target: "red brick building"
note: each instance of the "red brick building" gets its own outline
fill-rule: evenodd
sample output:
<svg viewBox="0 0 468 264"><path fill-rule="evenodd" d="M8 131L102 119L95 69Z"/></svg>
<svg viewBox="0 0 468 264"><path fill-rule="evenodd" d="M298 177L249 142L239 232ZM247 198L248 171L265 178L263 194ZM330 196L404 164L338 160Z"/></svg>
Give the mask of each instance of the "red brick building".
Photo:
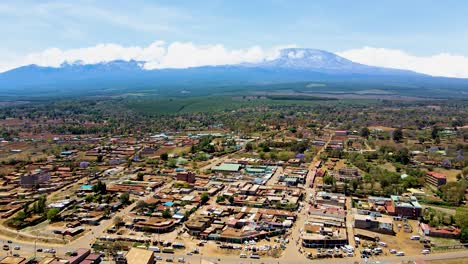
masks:
<svg viewBox="0 0 468 264"><path fill-rule="evenodd" d="M177 180L180 181L184 181L190 183L195 183L196 180L195 173L191 172L178 172L176 176Z"/></svg>
<svg viewBox="0 0 468 264"><path fill-rule="evenodd" d="M431 171L430 171L428 172L427 172L425 180L426 182L427 183L433 186L438 187L446 184L446 175L439 173Z"/></svg>

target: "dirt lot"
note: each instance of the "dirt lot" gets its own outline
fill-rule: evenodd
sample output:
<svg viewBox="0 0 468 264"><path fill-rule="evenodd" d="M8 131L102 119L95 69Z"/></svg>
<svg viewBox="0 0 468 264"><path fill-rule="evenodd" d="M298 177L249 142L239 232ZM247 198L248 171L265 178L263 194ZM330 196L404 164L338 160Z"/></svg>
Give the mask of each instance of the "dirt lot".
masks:
<svg viewBox="0 0 468 264"><path fill-rule="evenodd" d="M459 259L443 260L437 260L427 261L427 263L434 264L468 264L468 258L461 258L463 259Z"/></svg>

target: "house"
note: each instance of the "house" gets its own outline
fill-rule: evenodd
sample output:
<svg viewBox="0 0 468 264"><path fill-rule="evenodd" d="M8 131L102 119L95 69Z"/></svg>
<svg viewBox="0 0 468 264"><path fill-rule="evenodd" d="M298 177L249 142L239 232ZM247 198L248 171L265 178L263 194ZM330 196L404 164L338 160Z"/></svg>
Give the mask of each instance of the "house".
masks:
<svg viewBox="0 0 468 264"><path fill-rule="evenodd" d="M29 173L22 175L21 174L20 181L21 187L26 188L31 188L35 186L46 182L50 180L51 176L49 173L40 169L37 169Z"/></svg>
<svg viewBox="0 0 468 264"><path fill-rule="evenodd" d="M425 182L437 188L438 187L446 184L446 175L439 173L431 171L429 171L426 173Z"/></svg>

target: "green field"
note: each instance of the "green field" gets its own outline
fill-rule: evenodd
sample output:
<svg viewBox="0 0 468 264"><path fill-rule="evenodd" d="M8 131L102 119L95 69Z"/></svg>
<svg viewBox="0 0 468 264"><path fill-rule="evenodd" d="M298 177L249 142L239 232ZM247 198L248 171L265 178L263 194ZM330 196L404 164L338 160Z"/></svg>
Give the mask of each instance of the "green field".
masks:
<svg viewBox="0 0 468 264"><path fill-rule="evenodd" d="M298 100L297 98L288 98L291 100L283 100L289 97L269 99L264 97L258 98L248 98L224 96L208 96L206 97L170 98L171 99L143 99L139 100L135 99L127 102L127 107L128 107L139 112L151 114L170 114L181 113L204 112L230 111L242 108L246 108L263 106L270 107L293 106L300 106L304 107L320 105L341 104L364 104L375 103L378 101L373 99L345 100L337 100L335 99L327 100L323 98L319 98L311 97L307 99Z"/></svg>

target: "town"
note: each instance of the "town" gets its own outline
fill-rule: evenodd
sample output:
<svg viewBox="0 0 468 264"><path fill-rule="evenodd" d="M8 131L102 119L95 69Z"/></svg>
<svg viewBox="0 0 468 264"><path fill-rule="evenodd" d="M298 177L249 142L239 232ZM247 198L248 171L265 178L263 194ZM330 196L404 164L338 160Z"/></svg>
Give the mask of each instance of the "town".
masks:
<svg viewBox="0 0 468 264"><path fill-rule="evenodd" d="M438 102L424 102L417 108L408 103L383 102L380 106L357 104L332 105L325 103L314 106L262 106L211 113L198 113L151 117L129 111L119 117L101 111L99 120L93 117L99 104L83 102L81 107L73 106L65 110L56 105L53 115L40 108L16 106L0 109L0 215L2 250L0 263L167 263L313 263L318 259L327 263L357 263L377 260L389 263L430 260L432 256L458 255L463 258L468 241L467 168L468 134L466 105Z"/></svg>

